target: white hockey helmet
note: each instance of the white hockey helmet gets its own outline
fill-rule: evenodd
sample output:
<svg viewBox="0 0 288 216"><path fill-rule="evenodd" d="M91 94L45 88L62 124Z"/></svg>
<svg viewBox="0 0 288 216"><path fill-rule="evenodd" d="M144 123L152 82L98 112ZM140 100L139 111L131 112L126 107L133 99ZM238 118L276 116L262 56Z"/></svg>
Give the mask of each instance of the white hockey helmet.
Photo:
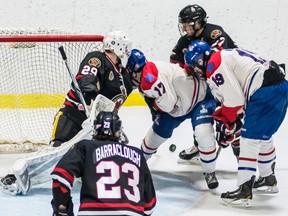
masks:
<svg viewBox="0 0 288 216"><path fill-rule="evenodd" d="M131 53L131 46L132 42L130 40L127 36L125 32L118 30L114 31L109 32L104 38L103 41L103 47L104 51L107 50L109 50L115 53L121 60L121 64L125 67L129 57Z"/></svg>

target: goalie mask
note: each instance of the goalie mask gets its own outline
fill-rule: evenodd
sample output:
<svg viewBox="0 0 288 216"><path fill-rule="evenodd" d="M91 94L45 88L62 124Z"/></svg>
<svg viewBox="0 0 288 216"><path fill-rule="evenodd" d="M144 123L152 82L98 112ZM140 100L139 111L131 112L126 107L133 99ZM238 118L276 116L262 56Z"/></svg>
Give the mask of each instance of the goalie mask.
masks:
<svg viewBox="0 0 288 216"><path fill-rule="evenodd" d="M196 41L191 42L184 56L186 66L185 67L185 71L186 71L188 75L194 75L194 73L201 77L206 79L206 72L207 64L209 60L212 53L212 51L209 45L204 41L200 40L196 40Z"/></svg>
<svg viewBox="0 0 288 216"><path fill-rule="evenodd" d="M133 49L129 58L127 63L126 68L131 76L132 78L133 85L137 87L139 86L143 67L146 65L147 61L145 55L141 51L137 49Z"/></svg>
<svg viewBox="0 0 288 216"><path fill-rule="evenodd" d="M101 111L97 116L94 122L94 130L93 139L102 140L109 140L118 141L120 137L122 134L122 123L119 117L116 113L112 112L107 112Z"/></svg>
<svg viewBox="0 0 288 216"><path fill-rule="evenodd" d="M107 50L114 52L120 59L123 66L125 66L130 55L131 51L131 44L132 44L130 40L127 36L125 32L121 31L111 31L113 32L110 32L104 37L103 42L103 47L104 51Z"/></svg>

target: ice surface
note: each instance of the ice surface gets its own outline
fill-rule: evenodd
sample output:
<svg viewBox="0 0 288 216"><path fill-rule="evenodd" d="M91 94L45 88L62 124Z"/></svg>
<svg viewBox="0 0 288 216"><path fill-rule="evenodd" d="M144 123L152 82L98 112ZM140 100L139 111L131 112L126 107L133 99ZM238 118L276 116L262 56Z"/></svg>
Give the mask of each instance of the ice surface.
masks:
<svg viewBox="0 0 288 216"><path fill-rule="evenodd" d="M253 207L246 209L231 208L220 204L220 193L236 189L237 167L237 163L233 155L231 148L222 149L217 162L217 175L219 183L219 187L215 193L211 193L207 188L206 184L201 171L201 167L188 164L177 164L178 154L182 149L189 147L192 143L193 132L188 120L186 121L175 130L172 138L167 141L158 149L157 153L148 162L152 172L156 190L158 202L153 216L198 216L209 215L213 216L222 215L259 215L263 216L268 215L282 216L286 215L288 211L288 207L286 199L288 195L287 179L288 163L287 165L288 140L287 135L288 119L287 116L281 127L274 137L277 154L276 175L278 182L279 194L254 194ZM42 185L34 186L28 195L15 197L0 193L0 215L19 216L45 216L53 214L50 203L52 197L51 192L51 181ZM130 145L140 146L141 141L145 135L152 123L150 114L147 107L123 107L119 114L123 121L124 129L130 140ZM0 176L5 175L13 162L19 155L0 154ZM79 203L79 193L80 183L76 181L72 193L75 211L76 213ZM168 150L171 143L177 144L177 149L173 153Z"/></svg>

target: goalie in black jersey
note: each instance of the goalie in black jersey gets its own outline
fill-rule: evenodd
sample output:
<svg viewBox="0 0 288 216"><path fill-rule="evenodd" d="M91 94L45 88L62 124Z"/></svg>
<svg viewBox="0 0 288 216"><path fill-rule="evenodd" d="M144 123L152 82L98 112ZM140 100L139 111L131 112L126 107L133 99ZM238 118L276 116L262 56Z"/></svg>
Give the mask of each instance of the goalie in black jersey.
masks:
<svg viewBox="0 0 288 216"><path fill-rule="evenodd" d="M42 152L29 154L23 158L17 159L6 176L0 179L0 191L12 195L27 194L34 185L42 183L51 179L47 170L52 168L63 154L66 152L66 147L61 144L65 142L68 146L75 143L66 143L82 130L82 124L87 118L84 108L73 87L67 94L64 103L62 107L55 116L54 123L54 128L52 133L51 146L56 147L63 147L61 148L52 148ZM80 65L78 74L75 76L87 105L91 105L91 100L96 100L97 95L103 95L115 103L115 111L116 113L133 89L132 84L131 77L123 66L125 66L131 51L131 42L125 32L117 30L110 32L104 37L102 50L88 53ZM124 135L122 139L127 143L128 141ZM91 130L91 125L89 125L89 130Z"/></svg>
<svg viewBox="0 0 288 216"><path fill-rule="evenodd" d="M118 141L122 132L122 124L117 114L113 112L106 112L102 111L97 116L94 125L93 140L83 140L79 142L65 154L55 167L52 173L53 185L53 195L52 206L54 211L53 216L73 216L73 204L71 196L71 188L76 177L81 178L82 182L79 211L79 215L151 215L156 204L155 192L150 172L145 159L141 150L135 147L123 144Z"/></svg>
<svg viewBox="0 0 288 216"><path fill-rule="evenodd" d="M88 53L81 63L79 69L76 79L83 94L83 96L87 105L91 105L91 100L94 100L98 94L102 94L111 100L116 103L115 110L119 109L133 89L132 86L131 79L125 68L129 56L131 51L131 42L124 31L112 31L105 36L103 42L103 51L96 51ZM68 141L76 135L82 128L81 124L87 117L85 113L83 105L77 95L72 84L72 87L67 94L62 107L55 116L51 142L50 143L55 147L59 146L64 142Z"/></svg>

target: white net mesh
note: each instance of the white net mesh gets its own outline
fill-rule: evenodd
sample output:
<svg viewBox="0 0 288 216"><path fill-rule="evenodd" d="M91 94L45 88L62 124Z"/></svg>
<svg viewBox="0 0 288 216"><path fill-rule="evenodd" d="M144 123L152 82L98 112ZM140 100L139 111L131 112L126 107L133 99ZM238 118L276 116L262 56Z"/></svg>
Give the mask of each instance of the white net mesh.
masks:
<svg viewBox="0 0 288 216"><path fill-rule="evenodd" d="M40 144L48 144L51 136L54 116L63 103L66 94L70 87L71 79L59 52L58 47L63 46L67 55L69 66L76 75L81 61L88 52L99 49L100 40L95 37L95 42L66 42L61 39L62 42L26 42L20 41L4 42L1 36L14 35L22 35L29 39L29 35L47 35L48 40L51 35L68 35L71 41L71 36L80 34L74 32L59 30L35 29L37 30L19 30L12 29L8 30L0 29L0 70L1 74L0 89L0 152L31 151L35 150Z"/></svg>

